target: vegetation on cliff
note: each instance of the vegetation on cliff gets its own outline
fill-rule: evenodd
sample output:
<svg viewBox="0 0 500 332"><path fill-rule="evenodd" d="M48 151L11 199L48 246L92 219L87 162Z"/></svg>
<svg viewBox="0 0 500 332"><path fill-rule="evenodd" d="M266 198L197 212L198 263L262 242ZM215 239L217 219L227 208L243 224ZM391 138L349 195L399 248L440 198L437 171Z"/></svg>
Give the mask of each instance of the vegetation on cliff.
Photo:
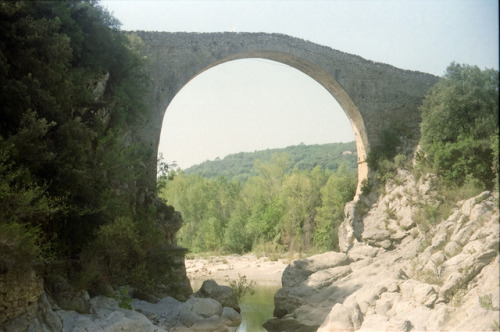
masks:
<svg viewBox="0 0 500 332"><path fill-rule="evenodd" d="M424 100L422 105L421 140L423 149L426 154L426 162L447 182L461 185L468 182L474 182L478 185L490 189L494 186L495 177L498 171L498 161L499 81L499 72L492 69L481 70L476 66L461 65L453 63L448 68L443 78L433 87Z"/></svg>
<svg viewBox="0 0 500 332"><path fill-rule="evenodd" d="M147 80L140 70L142 60L134 49L136 41L119 32L119 23L93 0L69 1L1 1L0 6L0 271L6 271L29 261L70 259L82 262L84 287L97 280L113 283L135 282L142 277L158 276L158 255L151 255L163 244L161 236L157 234L150 212L134 203L136 199L132 190L122 190L126 185L140 180L139 167L143 159L153 153L129 143L132 139L127 129L144 116L146 110L142 102ZM127 242L127 249L120 245Z"/></svg>
<svg viewBox="0 0 500 332"><path fill-rule="evenodd" d="M412 215L411 222L418 224L421 229L428 230L452 214L458 202L477 195L486 190L498 191L498 95L499 73L492 69L481 70L477 67L452 63L447 69L446 73L427 94L421 107L422 114L420 147L413 158L401 153L401 139L396 135L388 135L388 142L394 142L385 149L379 149L368 158L369 164L375 172L373 177L362 187L363 196L357 203L358 211L362 216L370 210L365 198L369 196L373 188L378 188L378 194L383 196L386 183L398 180L397 173L410 171L416 179L432 177L432 188L436 196L431 200L419 202L412 197L412 201L417 211Z"/></svg>
<svg viewBox="0 0 500 332"><path fill-rule="evenodd" d="M289 147L280 152L262 151L232 155L222 160L191 168L206 174L213 174L215 166L223 174L237 170L234 177L217 176L208 178L195 173L171 172L169 181L166 177L159 180L163 188L160 195L183 214L184 224L178 234L179 243L195 252L220 251L241 253L253 250L264 252L268 254L283 251L305 252L338 249L337 232L338 225L343 219L344 204L354 197L357 182L355 154L342 155L343 151L355 149L354 143L335 143L335 144ZM256 159L251 167L243 167L256 156L267 156L267 159ZM321 156L332 159L328 163L316 165ZM295 154L296 158L291 158L289 151ZM304 165L316 166L304 169Z"/></svg>
<svg viewBox="0 0 500 332"><path fill-rule="evenodd" d="M428 92L421 107L422 114L420 148L416 155L414 171L418 173L430 172L438 175L442 186L455 190L466 187L478 190L498 188L498 158L499 150L498 136L499 106L498 102L499 82L499 71L491 69L482 70L475 66L452 64L447 69L445 74ZM384 144L373 149L367 159L371 169L377 171L374 178L383 183L399 168L406 167L410 159L402 150L403 141L400 137L405 133L398 133L390 128L381 133Z"/></svg>

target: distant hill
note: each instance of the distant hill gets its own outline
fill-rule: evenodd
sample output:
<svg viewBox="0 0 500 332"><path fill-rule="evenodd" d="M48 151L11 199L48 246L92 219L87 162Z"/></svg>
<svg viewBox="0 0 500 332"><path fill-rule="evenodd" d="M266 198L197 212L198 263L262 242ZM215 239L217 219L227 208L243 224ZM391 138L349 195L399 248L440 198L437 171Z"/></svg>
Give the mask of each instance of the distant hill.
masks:
<svg viewBox="0 0 500 332"><path fill-rule="evenodd" d="M324 169L337 170L341 163L345 163L351 169L357 169L357 155L355 141L347 143L336 143L309 145L303 144L276 149L269 149L252 152L242 152L229 155L222 159L218 159L211 161L207 161L184 170L186 174L198 174L204 177L210 178L222 176L244 180L250 176L255 174L253 168L254 162L258 159L263 161L268 160L274 153L285 152L289 154L290 158L293 162L292 168L297 168L302 170L311 169L320 164Z"/></svg>

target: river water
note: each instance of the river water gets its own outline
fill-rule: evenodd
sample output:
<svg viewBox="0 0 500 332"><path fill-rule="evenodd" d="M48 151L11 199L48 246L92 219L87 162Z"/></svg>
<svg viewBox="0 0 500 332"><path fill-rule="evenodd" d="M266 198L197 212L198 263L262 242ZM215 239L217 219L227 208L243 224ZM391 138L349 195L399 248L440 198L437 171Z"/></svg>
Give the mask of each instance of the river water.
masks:
<svg viewBox="0 0 500 332"><path fill-rule="evenodd" d="M273 317L274 303L274 295L281 287L281 283L273 283L267 282L263 284L256 284L254 295L247 294L241 299L239 305L241 310L242 322L236 331L239 332L267 332L262 326L264 322ZM196 292L201 286L202 281L191 281L193 289ZM221 285L225 284L223 282L217 281Z"/></svg>
<svg viewBox="0 0 500 332"><path fill-rule="evenodd" d="M257 285L253 295L245 295L239 304L241 309L242 321L241 325L238 327L237 332L265 332L266 330L262 326L264 322L273 317L274 303L274 295L281 286L280 284L271 285L267 284L265 285Z"/></svg>

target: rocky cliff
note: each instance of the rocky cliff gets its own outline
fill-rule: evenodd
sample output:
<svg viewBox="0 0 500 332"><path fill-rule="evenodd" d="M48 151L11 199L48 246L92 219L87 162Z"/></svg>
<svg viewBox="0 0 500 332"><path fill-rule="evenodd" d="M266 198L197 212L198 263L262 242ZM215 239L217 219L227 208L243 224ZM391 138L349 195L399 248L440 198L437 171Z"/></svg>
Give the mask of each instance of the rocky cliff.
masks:
<svg viewBox="0 0 500 332"><path fill-rule="evenodd" d="M432 225L422 218L422 211L436 202L438 195L430 173L417 180L410 172L400 171L397 177L385 185L385 193L381 195L373 194L360 198L346 207L347 218L342 226L344 237L343 242L344 252L331 252L292 262L285 270L282 277L282 287L275 295L275 318L266 322L265 327L271 331L342 331L365 330L390 331L432 331L441 330L486 331L499 330L499 220L498 193L484 192L479 195L457 203L449 217Z"/></svg>
<svg viewBox="0 0 500 332"><path fill-rule="evenodd" d="M86 292L80 296L71 296L66 292L64 300L60 294L53 294L48 290L39 292L36 301L26 305L25 311L20 315L7 321L0 325L0 332L23 331L86 331L90 332L103 331L163 332L170 331L221 331L234 332L242 320L234 293L228 286L220 286L213 281L204 284L200 294L195 294L186 301L181 302L171 297L156 299L155 303L129 297L126 293L129 289L125 288L120 297L108 297L100 295L90 298ZM23 297L20 301L27 302Z"/></svg>

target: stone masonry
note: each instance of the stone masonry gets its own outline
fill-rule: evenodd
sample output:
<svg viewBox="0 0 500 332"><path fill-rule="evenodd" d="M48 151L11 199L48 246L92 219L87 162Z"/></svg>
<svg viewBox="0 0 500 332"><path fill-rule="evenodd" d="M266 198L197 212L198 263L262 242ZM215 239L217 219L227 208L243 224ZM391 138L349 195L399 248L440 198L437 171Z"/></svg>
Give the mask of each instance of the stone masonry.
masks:
<svg viewBox="0 0 500 332"><path fill-rule="evenodd" d="M252 33L185 33L149 32L140 31L132 32L142 39L142 54L147 60L147 72L151 81L147 100L150 113L136 130L135 136L146 148L157 151L163 117L168 105L179 91L191 80L205 70L228 61L247 58L261 58L276 61L290 66L301 71L321 84L339 103L351 122L357 144L360 182L368 176L368 167L365 161L371 147L378 146L380 133L386 128L395 127L406 134L404 139L415 145L419 138L420 106L423 98L428 89L437 82L437 77L429 74L399 69L392 66L371 61L307 41L280 34ZM156 159L151 158L146 169L148 181L154 184L156 177Z"/></svg>

